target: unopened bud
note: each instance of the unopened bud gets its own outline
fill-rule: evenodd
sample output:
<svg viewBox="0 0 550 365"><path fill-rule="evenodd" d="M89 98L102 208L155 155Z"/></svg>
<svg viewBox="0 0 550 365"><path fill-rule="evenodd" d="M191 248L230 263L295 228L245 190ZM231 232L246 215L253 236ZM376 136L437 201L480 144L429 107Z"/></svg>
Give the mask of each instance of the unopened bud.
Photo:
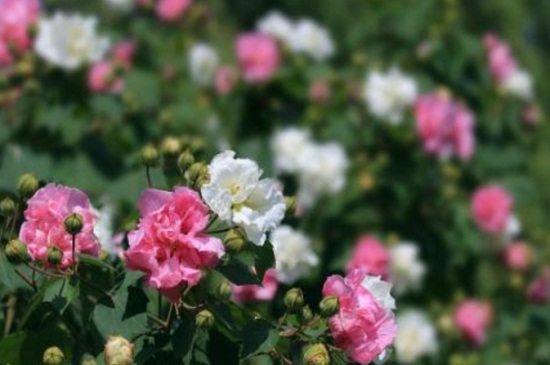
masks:
<svg viewBox="0 0 550 365"><path fill-rule="evenodd" d="M301 315L302 319L306 321L310 321L313 317L313 313L311 309L308 305L307 305L302 308Z"/></svg>
<svg viewBox="0 0 550 365"><path fill-rule="evenodd" d="M164 156L176 156L180 153L181 149L181 145L179 140L177 138L171 137L166 137L161 143L160 148L161 154Z"/></svg>
<svg viewBox="0 0 550 365"><path fill-rule="evenodd" d="M240 252L246 243L246 236L242 230L238 229L231 229L226 235L224 241L224 245L228 251L235 253Z"/></svg>
<svg viewBox="0 0 550 365"><path fill-rule="evenodd" d="M81 215L77 213L73 213L66 217L64 221L65 228L68 233L72 235L76 235L76 234L80 233L83 227L83 220Z"/></svg>
<svg viewBox="0 0 550 365"><path fill-rule="evenodd" d="M179 168L182 172L187 170L195 161L194 157L190 150L185 151L179 155L177 163Z"/></svg>
<svg viewBox="0 0 550 365"><path fill-rule="evenodd" d="M11 198L7 197L0 202L0 214L5 217L9 217L13 215L15 213L16 209L15 203Z"/></svg>
<svg viewBox="0 0 550 365"><path fill-rule="evenodd" d="M223 280L217 288L216 291L216 297L221 300L226 300L230 298L232 291L231 285L228 280Z"/></svg>
<svg viewBox="0 0 550 365"><path fill-rule="evenodd" d="M304 304L304 299L302 290L298 288L293 288L289 290L285 294L284 298L284 302L287 308L292 311L296 311L300 309Z"/></svg>
<svg viewBox="0 0 550 365"><path fill-rule="evenodd" d="M54 246L50 246L47 250L47 259L48 263L55 266L61 263L63 257L63 253L58 247Z"/></svg>
<svg viewBox="0 0 550 365"><path fill-rule="evenodd" d="M11 263L16 264L26 261L29 257L26 244L20 240L14 239L7 244L5 248L5 253L7 258Z"/></svg>
<svg viewBox="0 0 550 365"><path fill-rule="evenodd" d="M151 145L147 145L141 149L141 160L143 164L144 165L148 167L154 167L158 166L159 162L159 153L157 149L153 146Z"/></svg>
<svg viewBox="0 0 550 365"><path fill-rule="evenodd" d="M196 316L196 323L197 327L204 329L210 329L213 325L215 321L214 315L209 311L205 309L206 310L201 310Z"/></svg>
<svg viewBox="0 0 550 365"><path fill-rule="evenodd" d="M317 344L311 345L306 348L303 356L304 364L309 365L330 365L330 357L328 352L326 348L323 344L319 343Z"/></svg>
<svg viewBox="0 0 550 365"><path fill-rule="evenodd" d="M128 340L123 337L119 336L110 336L105 346L104 353L104 358L107 365L131 365L134 361L134 345L129 342Z"/></svg>
<svg viewBox="0 0 550 365"><path fill-rule="evenodd" d="M43 364L46 365L60 365L64 364L65 360L65 356L59 347L50 347L46 349L43 355Z"/></svg>
<svg viewBox="0 0 550 365"><path fill-rule="evenodd" d="M339 310L339 301L337 297L335 296L327 296L321 301L319 306L320 310L321 316L328 318L336 314Z"/></svg>
<svg viewBox="0 0 550 365"><path fill-rule="evenodd" d="M95 359L92 355L88 354L84 354L81 360L81 365L97 365L97 363Z"/></svg>
<svg viewBox="0 0 550 365"><path fill-rule="evenodd" d="M287 196L286 198L285 196L285 202L286 208L288 212L291 212L295 210L297 206L297 200L295 197L291 197Z"/></svg>
<svg viewBox="0 0 550 365"><path fill-rule="evenodd" d="M190 141L190 149L195 152L201 151L206 145L206 140L205 142L204 138L198 137L194 138Z"/></svg>
<svg viewBox="0 0 550 365"><path fill-rule="evenodd" d="M207 166L203 163L193 163L186 172L185 176L188 182L193 188L198 189L209 181L209 174Z"/></svg>
<svg viewBox="0 0 550 365"><path fill-rule="evenodd" d="M17 187L17 190L20 195L25 198L31 197L35 193L39 186L39 182L37 178L33 175L29 173L24 173L19 179Z"/></svg>

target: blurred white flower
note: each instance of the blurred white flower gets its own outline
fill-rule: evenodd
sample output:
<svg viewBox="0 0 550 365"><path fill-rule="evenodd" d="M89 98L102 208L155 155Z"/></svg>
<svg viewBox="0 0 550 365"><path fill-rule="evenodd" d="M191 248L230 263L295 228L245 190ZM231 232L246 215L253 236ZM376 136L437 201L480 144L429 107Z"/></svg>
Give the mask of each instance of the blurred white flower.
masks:
<svg viewBox="0 0 550 365"><path fill-rule="evenodd" d="M528 101L532 100L533 96L533 82L530 74L524 70L518 69L509 75L502 83L502 87L505 92L517 97L523 100Z"/></svg>
<svg viewBox="0 0 550 365"><path fill-rule="evenodd" d="M413 363L423 356L436 353L438 350L438 345L436 335L436 331L433 325L427 316L422 311L416 310L408 310L398 315L397 318L398 333L395 342L395 348L398 362L405 364Z"/></svg>
<svg viewBox="0 0 550 365"><path fill-rule="evenodd" d="M66 14L59 12L48 18L44 18L39 21L38 28L38 33L35 43L35 49L38 55L52 64L67 70L74 70L82 66L98 61L102 59L109 47L109 39L99 36L96 31L97 21L97 17L87 17L76 14Z"/></svg>
<svg viewBox="0 0 550 365"><path fill-rule="evenodd" d="M221 219L237 224L245 230L248 237L254 244L261 245L265 242L266 233L275 229L283 219L286 207L283 195L277 188L273 180L267 179L260 179L262 172L255 161L247 159L236 159L234 151L225 151L215 156L209 165L210 182L206 184L200 189L205 202Z"/></svg>
<svg viewBox="0 0 550 365"><path fill-rule="evenodd" d="M399 295L404 293L409 290L416 290L420 288L426 272L426 267L419 257L419 250L417 245L411 242L401 242L390 249L390 266L392 282L395 287L395 293Z"/></svg>
<svg viewBox="0 0 550 365"><path fill-rule="evenodd" d="M392 124L397 124L402 121L404 110L413 103L417 95L417 87L414 79L404 74L397 68L391 68L388 72L384 73L376 71L371 71L368 76L364 88L364 95L369 109L372 114L378 118L385 119Z"/></svg>
<svg viewBox="0 0 550 365"><path fill-rule="evenodd" d="M379 303L381 305L388 311L396 309L395 303L395 299L391 295L392 284L382 280L380 276L366 276L361 285L373 295Z"/></svg>
<svg viewBox="0 0 550 365"><path fill-rule="evenodd" d="M219 58L215 49L206 43L197 43L190 49L188 59L191 78L199 85L204 87L212 85L214 81L215 75L219 65Z"/></svg>
<svg viewBox="0 0 550 365"><path fill-rule="evenodd" d="M268 13L258 21L256 26L257 30L265 34L267 34L273 37L281 42L286 46L290 47L293 34L294 26L290 19L289 19L279 11L275 10Z"/></svg>
<svg viewBox="0 0 550 365"><path fill-rule="evenodd" d="M312 143L310 139L310 134L306 131L298 128L290 127L276 132L271 141L271 146L275 156L275 166L277 170L290 173L298 172L301 167L302 160L301 157L305 148Z"/></svg>
<svg viewBox="0 0 550 365"><path fill-rule="evenodd" d="M92 207L92 211L97 216L97 220L94 226L94 233L96 237L97 237L102 249L109 253L111 257L118 255L118 250L114 243L113 234L113 215L114 211L113 206L109 204L105 204L99 211L96 207Z"/></svg>
<svg viewBox="0 0 550 365"><path fill-rule="evenodd" d="M270 240L273 246L276 264L276 269L278 280L283 283L291 285L299 279L306 275L311 268L318 264L318 258L311 248L311 243L309 238L301 232L297 231L290 227L283 225L274 230L270 236Z"/></svg>
<svg viewBox="0 0 550 365"><path fill-rule="evenodd" d="M130 10L134 7L135 3L135 0L105 0L105 2L110 8L122 11L126 11Z"/></svg>
<svg viewBox="0 0 550 365"><path fill-rule="evenodd" d="M297 22L292 34L290 48L296 53L303 53L311 57L317 61L324 61L334 54L334 45L330 35L326 29L322 27L311 19L302 19Z"/></svg>

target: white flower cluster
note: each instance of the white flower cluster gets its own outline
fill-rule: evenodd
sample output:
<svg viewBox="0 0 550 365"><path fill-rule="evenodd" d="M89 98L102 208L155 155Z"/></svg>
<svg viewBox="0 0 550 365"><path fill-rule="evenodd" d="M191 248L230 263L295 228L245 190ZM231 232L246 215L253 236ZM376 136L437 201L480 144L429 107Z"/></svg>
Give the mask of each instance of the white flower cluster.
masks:
<svg viewBox="0 0 550 365"><path fill-rule="evenodd" d="M294 53L299 54L304 54L319 62L324 61L334 54L334 43L330 35L326 29L311 19L306 18L300 19L295 23L278 11L271 11L257 22L257 29L261 32L270 35L278 40Z"/></svg>
<svg viewBox="0 0 550 365"><path fill-rule="evenodd" d="M391 294L392 284L382 280L380 276L366 276L361 285L374 296L378 303L388 311L392 311L396 309L395 300Z"/></svg>
<svg viewBox="0 0 550 365"><path fill-rule="evenodd" d="M436 353L438 349L437 335L434 326L424 312L418 310L410 309L397 316L397 321L398 331L395 342L395 346L397 357L399 363L407 364L414 363L423 356Z"/></svg>
<svg viewBox="0 0 550 365"><path fill-rule="evenodd" d="M249 240L258 245L262 245L265 241L267 232L272 231L278 227L284 217L286 206L282 192L278 190L273 180L269 179L260 179L263 172L253 160L236 158L234 151L224 151L214 157L208 167L210 181L201 188L203 199L213 212L217 214L220 219L238 225L244 229Z"/></svg>
<svg viewBox="0 0 550 365"><path fill-rule="evenodd" d="M395 293L399 295L411 290L417 290L421 287L426 271L426 267L418 256L419 252L418 246L411 242L401 242L390 249L390 263L392 281L395 287Z"/></svg>
<svg viewBox="0 0 550 365"><path fill-rule="evenodd" d="M364 87L364 94L365 100L370 111L376 117L386 120L392 124L397 124L402 121L404 113L408 107L414 103L417 95L417 86L414 79L402 73L399 69L395 67L384 73L377 71L371 71L367 77Z"/></svg>
<svg viewBox="0 0 550 365"><path fill-rule="evenodd" d="M270 240L273 246L274 250L277 277L280 282L290 285L294 283L299 279L305 276L311 268L317 265L319 260L317 256L311 248L311 241L306 235L299 231L295 230L291 227L283 225L272 232L270 236Z"/></svg>
<svg viewBox="0 0 550 365"><path fill-rule="evenodd" d="M197 43L191 47L188 56L188 60L190 75L193 81L197 83L199 86L206 87L211 86L214 81L216 72L219 65L219 57L215 49L206 43Z"/></svg>
<svg viewBox="0 0 550 365"><path fill-rule="evenodd" d="M319 197L328 194L335 194L341 191L345 185L346 179L346 172L349 162L344 150L341 145L334 143L319 144L314 142L307 131L294 128L287 128L276 133L273 137L271 145L275 158L275 167L279 172L284 173L296 174L298 178L299 188L297 195L298 205L305 207L311 207Z"/></svg>
<svg viewBox="0 0 550 365"><path fill-rule="evenodd" d="M527 101L532 100L534 95L533 86L533 81L531 75L526 71L522 69L517 69L506 78L502 83L502 87L503 91L522 100Z"/></svg>
<svg viewBox="0 0 550 365"><path fill-rule="evenodd" d="M50 63L66 70L75 70L82 66L101 60L109 48L109 39L99 36L96 29L97 23L97 17L87 17L76 14L66 14L59 12L54 14L51 18L44 18L39 21L38 28L38 33L34 46L38 55Z"/></svg>

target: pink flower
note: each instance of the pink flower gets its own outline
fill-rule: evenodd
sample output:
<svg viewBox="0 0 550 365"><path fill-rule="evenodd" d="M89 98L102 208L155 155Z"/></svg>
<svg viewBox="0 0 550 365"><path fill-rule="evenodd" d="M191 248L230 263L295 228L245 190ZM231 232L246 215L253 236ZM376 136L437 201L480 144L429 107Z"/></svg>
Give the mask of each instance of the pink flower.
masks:
<svg viewBox="0 0 550 365"><path fill-rule="evenodd" d="M530 302L538 304L547 304L550 297L550 268L544 267L540 275L530 283L527 289L527 296Z"/></svg>
<svg viewBox="0 0 550 365"><path fill-rule="evenodd" d="M100 61L93 65L88 72L88 87L91 91L101 93L105 92L116 93L121 93L125 87L122 79L115 75L115 67L111 61Z"/></svg>
<svg viewBox="0 0 550 365"><path fill-rule="evenodd" d="M483 40L491 73L493 77L497 82L501 83L517 70L517 63L509 48L509 46L494 34L487 34Z"/></svg>
<svg viewBox="0 0 550 365"><path fill-rule="evenodd" d="M390 256L387 249L376 237L369 235L365 235L360 238L356 244L352 253L351 259L348 263L347 268L348 273L356 269L361 269L366 273L373 276L380 276L383 278L387 278L389 274L389 266Z"/></svg>
<svg viewBox="0 0 550 365"><path fill-rule="evenodd" d="M133 60L135 52L136 46L133 41L124 41L115 46L113 50L113 54L112 58L126 69L132 68L133 64Z"/></svg>
<svg viewBox="0 0 550 365"><path fill-rule="evenodd" d="M485 343L487 331L493 320L493 311L490 303L472 299L463 302L456 308L454 318L455 323L458 329L467 340L471 342L473 346L480 347Z"/></svg>
<svg viewBox="0 0 550 365"><path fill-rule="evenodd" d="M506 264L509 268L523 271L527 269L531 262L531 256L532 254L530 246L524 242L514 242L505 249L504 254L504 260Z"/></svg>
<svg viewBox="0 0 550 365"><path fill-rule="evenodd" d="M374 294L368 291L362 283L368 275L360 270L353 270L344 278L338 275L328 277L323 288L323 296L338 296L340 307L339 313L329 319L330 328L336 344L345 351L352 360L361 364L366 364L372 361L388 347L392 344L397 332L397 328L393 313L385 308L377 299Z"/></svg>
<svg viewBox="0 0 550 365"><path fill-rule="evenodd" d="M237 55L242 72L245 80L252 83L259 83L267 81L272 78L279 65L279 52L276 41L269 36L259 33L248 33L238 36L236 47Z"/></svg>
<svg viewBox="0 0 550 365"><path fill-rule="evenodd" d="M473 196L471 206L471 212L477 225L484 230L490 233L500 233L504 232L509 221L512 215L512 211L514 203L513 199L509 193L501 187L496 185L490 185L478 189Z"/></svg>
<svg viewBox="0 0 550 365"><path fill-rule="evenodd" d="M16 51L21 52L27 51L32 46L32 40L29 33L29 28L37 21L40 10L40 0L0 0L0 64L5 64L11 62L11 57L6 56L10 47L14 47Z"/></svg>
<svg viewBox="0 0 550 365"><path fill-rule="evenodd" d="M182 287L196 285L201 279L203 267L214 267L224 254L224 248L220 239L204 234L209 219L208 208L201 200L198 194L194 191L185 187L178 187L172 192L153 189L146 189L139 199L138 206L141 217L137 228L128 234L129 248L125 254L128 269L142 271L147 274L147 281L150 286L157 289L173 302L178 302Z"/></svg>
<svg viewBox="0 0 550 365"><path fill-rule="evenodd" d="M326 102L330 99L331 93L328 83L324 80L320 79L315 81L310 85L309 92L309 99L315 103L322 104Z"/></svg>
<svg viewBox="0 0 550 365"><path fill-rule="evenodd" d="M533 126L538 124L540 120L540 112L538 108L534 105L529 105L523 110L522 115L522 119L524 123L528 125Z"/></svg>
<svg viewBox="0 0 550 365"><path fill-rule="evenodd" d="M473 131L474 127L474 117L471 112L462 105L455 102L445 93L434 93L423 95L418 98L415 104L416 128L423 142L424 149L428 154L436 156L440 158L445 158L455 155L464 161L469 160L472 156L474 152L475 140Z"/></svg>
<svg viewBox="0 0 550 365"><path fill-rule="evenodd" d="M232 285L232 296L234 301L239 303L255 301L269 301L274 298L278 288L278 282L275 269L268 269L265 274L261 285Z"/></svg>
<svg viewBox="0 0 550 365"><path fill-rule="evenodd" d="M219 95L227 95L233 88L235 81L235 76L233 71L230 67L226 66L222 66L216 71L215 80L215 89Z"/></svg>
<svg viewBox="0 0 550 365"><path fill-rule="evenodd" d="M64 221L70 214L76 213L80 214L83 220L83 227L81 232L76 235L75 244L75 254L82 253L98 256L100 249L99 243L93 232L95 218L88 199L84 193L76 189L54 184L49 184L38 190L28 202L27 208L24 213L25 220L20 231L20 239L27 244L28 251L33 260L41 261L45 267L51 266L48 262L48 248L55 246L62 252L62 258L58 267L62 269L72 266L73 262L72 251L72 236L66 232Z"/></svg>
<svg viewBox="0 0 550 365"><path fill-rule="evenodd" d="M162 20L166 22L174 22L180 19L187 10L191 6L192 0L159 0L156 7L157 16Z"/></svg>

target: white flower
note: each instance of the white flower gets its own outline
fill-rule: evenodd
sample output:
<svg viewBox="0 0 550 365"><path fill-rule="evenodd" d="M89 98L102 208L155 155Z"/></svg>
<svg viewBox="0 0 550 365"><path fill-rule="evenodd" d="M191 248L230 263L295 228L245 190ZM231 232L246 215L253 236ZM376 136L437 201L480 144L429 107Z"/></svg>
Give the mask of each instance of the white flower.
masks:
<svg viewBox="0 0 550 365"><path fill-rule="evenodd" d="M248 238L257 245L263 245L267 232L274 230L280 223L284 217L286 207L283 195L276 187L275 183L269 179L260 179L262 172L254 161L247 159L236 159L234 151L226 151L215 156L208 167L211 180L200 189L206 203L221 219L238 225L245 230Z"/></svg>
<svg viewBox="0 0 550 365"><path fill-rule="evenodd" d="M312 267L318 264L318 258L311 248L311 243L309 238L301 232L297 231L290 227L282 225L270 234L270 240L273 246L276 264L276 269L278 280L283 283L291 285L299 279L307 274Z"/></svg>
<svg viewBox="0 0 550 365"><path fill-rule="evenodd" d="M216 50L206 43L197 43L190 49L188 59L191 77L199 86L209 86L213 83L216 71L219 65L219 58Z"/></svg>
<svg viewBox="0 0 550 365"><path fill-rule="evenodd" d="M290 46L293 35L294 27L291 21L285 15L280 12L275 10L268 13L258 21L256 26L257 30L265 34L267 34L273 37L281 42L286 46Z"/></svg>
<svg viewBox="0 0 550 365"><path fill-rule="evenodd" d="M291 38L291 49L296 53L303 53L311 57L317 61L323 61L329 58L334 52L334 44L327 30L319 25L311 19L302 19L297 22Z"/></svg>
<svg viewBox="0 0 550 365"><path fill-rule="evenodd" d="M311 207L319 197L326 194L335 194L341 191L345 185L346 179L346 171L349 163L344 150L339 144L333 143L328 143L324 144L310 144L305 146L300 154L300 169L298 173L299 189L297 196L298 204L307 207Z"/></svg>
<svg viewBox="0 0 550 365"><path fill-rule="evenodd" d="M97 219L94 226L93 231L99 242L102 249L109 253L113 257L117 255L117 250L115 247L113 236L113 205L105 204L100 211L94 207L92 207L92 212L96 215Z"/></svg>
<svg viewBox="0 0 550 365"><path fill-rule="evenodd" d="M425 355L436 353L438 349L437 336L436 331L432 323L422 311L416 310L409 310L397 316L397 322L398 330L395 342L395 346L398 362L405 364L412 363L416 361Z"/></svg>
<svg viewBox="0 0 550 365"><path fill-rule="evenodd" d="M392 297L391 292L392 284L389 283L382 280L380 276L366 276L361 285L375 297L379 304L389 311L395 310L395 299Z"/></svg>
<svg viewBox="0 0 550 365"><path fill-rule="evenodd" d="M518 69L511 74L503 81L502 86L503 90L508 93L521 99L526 101L530 101L533 97L533 82L531 77L529 73L524 70Z"/></svg>
<svg viewBox="0 0 550 365"><path fill-rule="evenodd" d="M306 130L290 127L276 132L271 141L272 150L275 156L275 165L276 169L283 172L294 173L299 171L301 167L302 159L301 157L305 148L312 143L310 139L310 134Z"/></svg>
<svg viewBox="0 0 550 365"><path fill-rule="evenodd" d="M96 33L97 18L93 17L87 17L76 14L66 14L58 12L50 18L44 18L39 21L38 28L38 33L34 46L37 54L50 63L66 70L74 70L82 66L98 61L102 59L109 47L109 41L106 37L101 37Z"/></svg>
<svg viewBox="0 0 550 365"><path fill-rule="evenodd" d="M370 72L365 83L364 92L365 99L369 109L372 114L379 118L385 119L392 124L397 124L402 121L404 110L413 103L417 95L417 87L414 79L403 74L397 68L393 68L385 73L374 71Z"/></svg>
<svg viewBox="0 0 550 365"><path fill-rule="evenodd" d="M135 0L105 0L106 4L111 8L116 10L125 11L131 10L134 6L135 4Z"/></svg>
<svg viewBox="0 0 550 365"><path fill-rule="evenodd" d="M426 272L426 268L423 262L421 262L418 256L419 250L416 244L409 242L402 242L390 249L390 258L391 277L397 294L402 294L409 290L416 290L421 287L422 281Z"/></svg>

